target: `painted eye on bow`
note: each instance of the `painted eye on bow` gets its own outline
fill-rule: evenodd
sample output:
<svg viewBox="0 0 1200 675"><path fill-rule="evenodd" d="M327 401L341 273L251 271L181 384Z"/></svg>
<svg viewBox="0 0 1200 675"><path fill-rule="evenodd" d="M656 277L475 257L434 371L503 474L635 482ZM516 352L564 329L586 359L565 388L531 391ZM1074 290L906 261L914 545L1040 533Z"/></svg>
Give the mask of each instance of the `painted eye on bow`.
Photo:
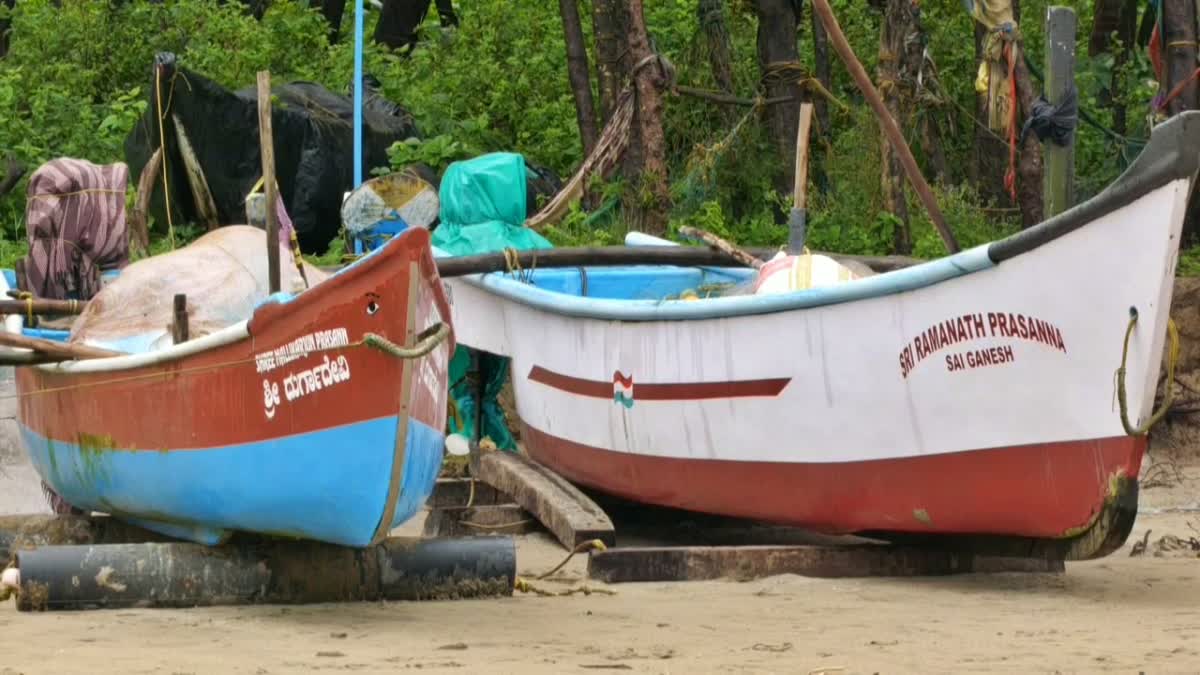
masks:
<svg viewBox="0 0 1200 675"><path fill-rule="evenodd" d="M368 315L374 315L379 311L380 307L377 301L380 297L374 293L368 293L366 295L368 302L366 306L366 311Z"/></svg>

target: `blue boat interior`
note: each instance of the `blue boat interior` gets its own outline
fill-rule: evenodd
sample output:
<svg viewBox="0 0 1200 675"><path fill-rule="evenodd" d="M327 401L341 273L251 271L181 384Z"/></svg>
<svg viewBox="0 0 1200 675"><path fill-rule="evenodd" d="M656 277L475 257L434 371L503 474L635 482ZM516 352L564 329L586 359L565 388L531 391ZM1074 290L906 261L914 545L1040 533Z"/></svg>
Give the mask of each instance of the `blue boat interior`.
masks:
<svg viewBox="0 0 1200 675"><path fill-rule="evenodd" d="M749 269L729 268L704 268L646 265L641 266L556 268L537 270L521 275L522 279L541 290L570 296L620 300L660 300L673 298L691 290L700 298L719 294L723 290L754 279L755 272Z"/></svg>

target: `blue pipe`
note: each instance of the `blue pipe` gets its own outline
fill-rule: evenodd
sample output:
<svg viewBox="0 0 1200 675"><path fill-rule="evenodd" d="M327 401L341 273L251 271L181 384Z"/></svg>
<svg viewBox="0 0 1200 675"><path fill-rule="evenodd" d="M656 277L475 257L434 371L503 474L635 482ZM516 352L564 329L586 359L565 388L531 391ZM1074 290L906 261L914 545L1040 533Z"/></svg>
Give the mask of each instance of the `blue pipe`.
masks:
<svg viewBox="0 0 1200 675"><path fill-rule="evenodd" d="M353 185L356 190L363 182L362 121L363 107L363 44L364 22L363 0L355 0L355 48L353 98L354 113L353 122L353 141L354 163ZM361 241L355 236L354 241L354 253L361 255L363 246Z"/></svg>

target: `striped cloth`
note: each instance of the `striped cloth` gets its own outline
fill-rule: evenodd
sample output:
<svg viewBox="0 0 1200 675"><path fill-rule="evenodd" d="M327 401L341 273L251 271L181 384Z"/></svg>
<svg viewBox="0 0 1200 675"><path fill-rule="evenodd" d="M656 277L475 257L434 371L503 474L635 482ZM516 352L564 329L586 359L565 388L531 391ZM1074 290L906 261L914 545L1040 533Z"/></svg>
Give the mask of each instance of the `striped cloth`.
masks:
<svg viewBox="0 0 1200 675"><path fill-rule="evenodd" d="M30 252L24 263L24 289L39 297L58 299L89 299L101 289L100 271L123 268L128 262L128 234L125 209L125 194L129 172L126 163L99 165L80 159L60 158L45 163L31 176L27 191L26 222Z"/></svg>

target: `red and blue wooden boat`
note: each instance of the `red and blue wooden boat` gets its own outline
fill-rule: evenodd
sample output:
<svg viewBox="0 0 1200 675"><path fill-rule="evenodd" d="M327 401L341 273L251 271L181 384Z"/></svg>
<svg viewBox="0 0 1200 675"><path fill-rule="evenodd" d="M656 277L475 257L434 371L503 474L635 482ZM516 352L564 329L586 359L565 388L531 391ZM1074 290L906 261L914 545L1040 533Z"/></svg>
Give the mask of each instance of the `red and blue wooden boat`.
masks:
<svg viewBox="0 0 1200 675"><path fill-rule="evenodd" d="M102 512L171 536L211 544L221 543L234 531L303 538L356 547L371 545L418 512L430 495L442 461L447 410L447 368L453 345L449 308L432 254L427 230L413 228L299 295L274 294L241 323L158 351L17 368L19 424L34 467L53 490L76 508Z"/></svg>

